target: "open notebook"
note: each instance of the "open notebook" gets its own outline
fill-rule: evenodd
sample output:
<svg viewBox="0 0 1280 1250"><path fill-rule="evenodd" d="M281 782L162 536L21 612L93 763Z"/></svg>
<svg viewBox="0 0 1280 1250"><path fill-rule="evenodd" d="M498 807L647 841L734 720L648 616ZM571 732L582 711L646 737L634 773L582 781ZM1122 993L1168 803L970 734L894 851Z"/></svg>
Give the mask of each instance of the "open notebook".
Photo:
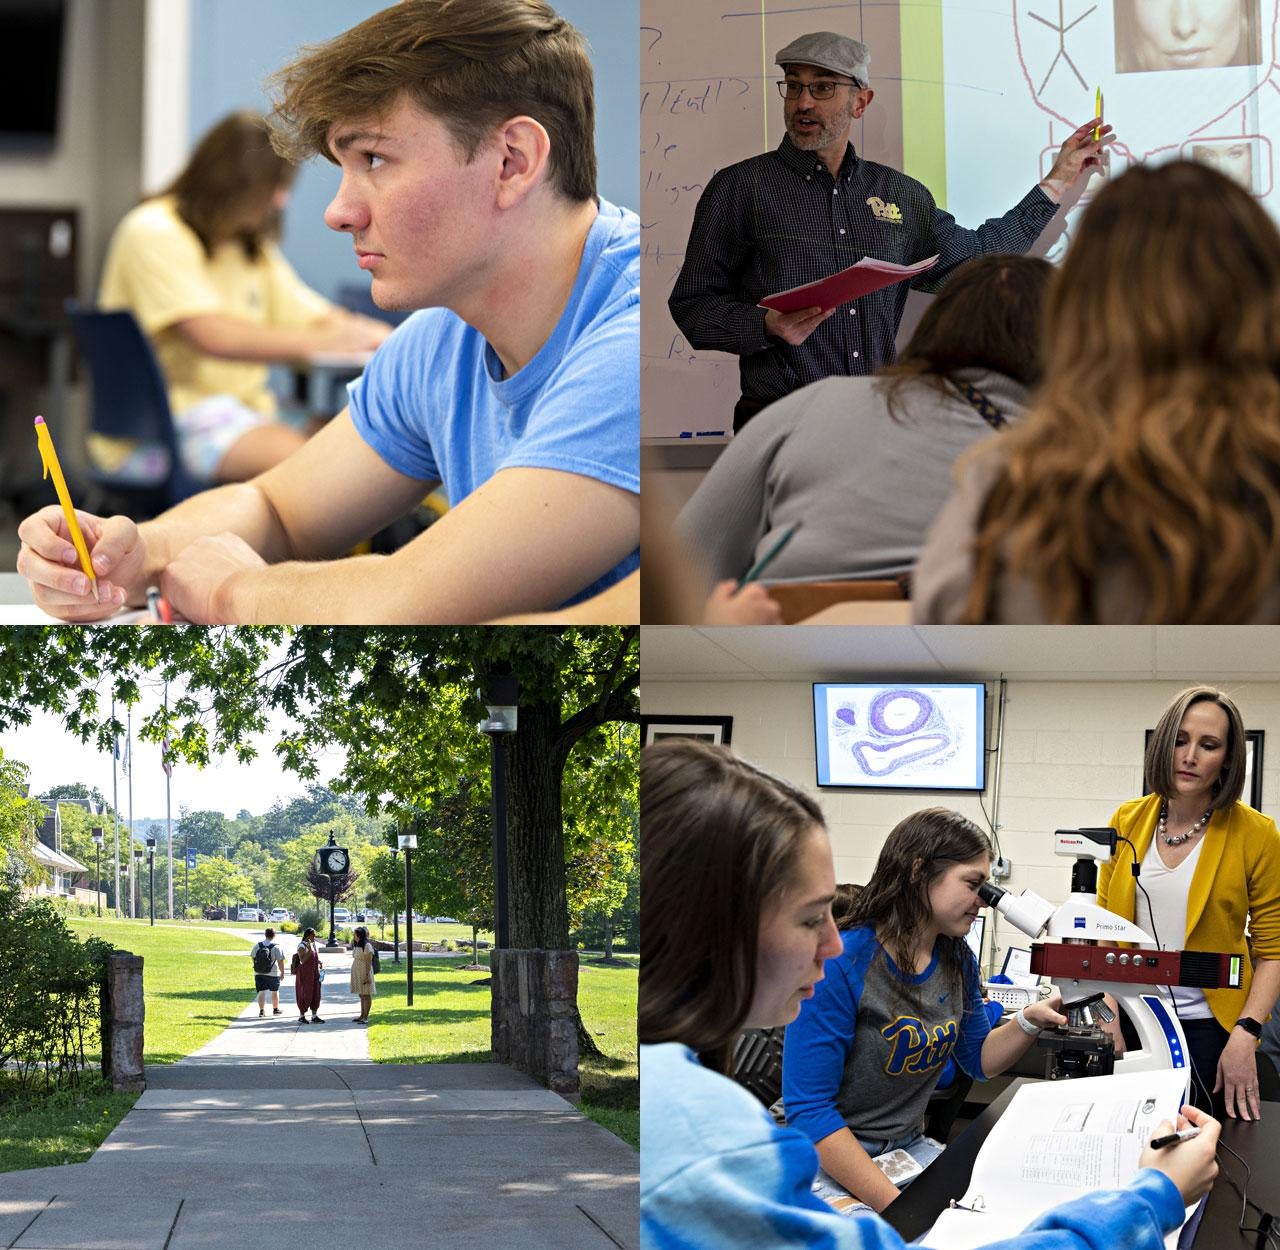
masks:
<svg viewBox="0 0 1280 1250"><path fill-rule="evenodd" d="M977 1156L968 1189L955 1208L946 1210L920 1244L940 1250L966 1250L1013 1236L1049 1209L1094 1190L1123 1188L1137 1172L1140 1153L1162 1120L1175 1121L1187 1090L1185 1069L1031 1083L1020 1088L988 1136ZM1165 1239L1170 1249L1179 1243L1177 1229Z"/></svg>

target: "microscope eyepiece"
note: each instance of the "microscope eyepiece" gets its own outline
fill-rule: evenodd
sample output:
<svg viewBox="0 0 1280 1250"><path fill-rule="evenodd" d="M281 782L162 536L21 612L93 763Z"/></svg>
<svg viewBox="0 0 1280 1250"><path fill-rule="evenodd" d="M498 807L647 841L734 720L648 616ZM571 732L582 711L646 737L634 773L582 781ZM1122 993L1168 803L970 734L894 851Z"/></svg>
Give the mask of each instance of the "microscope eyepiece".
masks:
<svg viewBox="0 0 1280 1250"><path fill-rule="evenodd" d="M989 880L983 882L978 888L977 892L980 899L988 906L995 906L1001 898L1005 895L1006 891Z"/></svg>

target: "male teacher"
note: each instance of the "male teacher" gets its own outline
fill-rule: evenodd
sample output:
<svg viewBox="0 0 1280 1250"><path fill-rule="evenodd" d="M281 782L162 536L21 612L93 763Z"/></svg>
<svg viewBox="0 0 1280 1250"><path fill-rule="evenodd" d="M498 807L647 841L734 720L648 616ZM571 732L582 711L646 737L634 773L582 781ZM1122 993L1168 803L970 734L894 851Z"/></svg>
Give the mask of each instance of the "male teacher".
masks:
<svg viewBox="0 0 1280 1250"><path fill-rule="evenodd" d="M691 346L739 354L742 395L733 414L735 431L768 403L826 376L869 374L894 360L896 335L909 291L902 281L833 309L809 308L785 314L756 307L762 297L836 273L866 256L907 265L938 253L938 263L910 285L932 292L966 259L987 252L1026 253L1053 217L1065 191L1087 168L1098 166L1110 126L1093 139L1094 119L1067 139L1047 177L1006 214L969 231L936 206L929 189L904 173L859 157L850 142L851 123L862 117L874 97L869 81L870 52L865 44L830 31L804 35L776 54L786 80L777 84L784 99L785 136L775 151L728 166L711 177L698 203L682 269L668 301L672 316Z"/></svg>

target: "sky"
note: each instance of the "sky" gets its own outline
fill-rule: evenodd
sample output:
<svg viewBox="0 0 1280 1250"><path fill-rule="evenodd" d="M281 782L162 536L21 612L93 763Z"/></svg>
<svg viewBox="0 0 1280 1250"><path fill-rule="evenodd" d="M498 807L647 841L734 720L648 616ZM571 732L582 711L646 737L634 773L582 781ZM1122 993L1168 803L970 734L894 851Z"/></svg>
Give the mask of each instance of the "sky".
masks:
<svg viewBox="0 0 1280 1250"><path fill-rule="evenodd" d="M176 824L182 805L192 810L217 810L233 819L242 808L259 815L280 799L287 800L306 791L304 783L281 764L271 749L287 720L279 715L268 720L273 732L253 737L259 757L243 766L232 755L213 757L203 771L183 761L175 761L170 789L171 813ZM43 712L34 714L30 725L0 731L0 747L6 758L27 764L34 796L57 784L78 782L98 787L110 804L112 797L112 758L66 731L57 717ZM165 818L165 781L159 745L139 742L137 734L143 718L162 704L162 691L144 685L140 704L133 709L134 738L133 807L135 823L144 818ZM340 751L327 751L318 756L320 783L325 783L339 772L343 756ZM128 818L128 777L117 772L118 810L123 820ZM118 718L125 722L124 710L117 708Z"/></svg>

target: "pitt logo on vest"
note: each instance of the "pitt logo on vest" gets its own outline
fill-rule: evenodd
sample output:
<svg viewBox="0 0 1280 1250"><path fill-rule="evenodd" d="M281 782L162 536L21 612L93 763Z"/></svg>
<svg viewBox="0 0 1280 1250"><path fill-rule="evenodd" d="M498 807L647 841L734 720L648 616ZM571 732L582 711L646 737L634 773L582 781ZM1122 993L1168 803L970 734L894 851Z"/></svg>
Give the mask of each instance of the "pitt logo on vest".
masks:
<svg viewBox="0 0 1280 1250"><path fill-rule="evenodd" d="M891 1043L892 1049L884 1070L890 1075L922 1075L940 1068L950 1056L958 1039L958 1026L954 1019L928 1029L917 1017L900 1016L880 1030L883 1037Z"/></svg>
<svg viewBox="0 0 1280 1250"><path fill-rule="evenodd" d="M872 196L865 201L877 219L902 225L903 219L902 212L896 204L886 203L878 197Z"/></svg>

